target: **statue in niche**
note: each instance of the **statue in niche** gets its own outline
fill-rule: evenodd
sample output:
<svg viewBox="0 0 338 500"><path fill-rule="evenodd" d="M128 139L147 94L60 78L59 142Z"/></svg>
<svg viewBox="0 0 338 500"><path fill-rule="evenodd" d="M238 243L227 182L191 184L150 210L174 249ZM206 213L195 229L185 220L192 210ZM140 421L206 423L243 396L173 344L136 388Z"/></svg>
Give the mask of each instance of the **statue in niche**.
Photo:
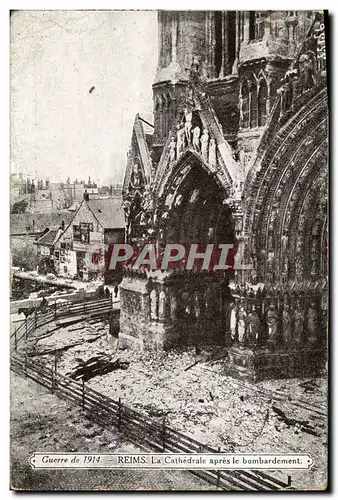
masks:
<svg viewBox="0 0 338 500"><path fill-rule="evenodd" d="M179 206L181 203L183 199L183 195L181 193L177 195L174 201L174 206L175 208Z"/></svg>
<svg viewBox="0 0 338 500"><path fill-rule="evenodd" d="M319 325L318 318L318 313L315 301L311 301L307 313L307 323L308 341L312 343L316 343L318 336L318 329Z"/></svg>
<svg viewBox="0 0 338 500"><path fill-rule="evenodd" d="M230 318L230 333L232 341L235 342L237 337L236 333L237 321L237 315L238 303L238 299L235 299L235 303L233 307L232 308Z"/></svg>
<svg viewBox="0 0 338 500"><path fill-rule="evenodd" d="M283 341L285 345L288 349L290 349L292 345L292 313L291 308L289 302L285 302L284 305L282 317L283 331Z"/></svg>
<svg viewBox="0 0 338 500"><path fill-rule="evenodd" d="M154 180L156 176L156 173L157 165L155 161L154 154L153 150L151 150L150 153L151 170L151 174L152 180Z"/></svg>
<svg viewBox="0 0 338 500"><path fill-rule="evenodd" d="M153 289L150 294L150 305L151 319L156 320L157 318L157 294L155 289Z"/></svg>
<svg viewBox="0 0 338 500"><path fill-rule="evenodd" d="M209 138L209 134L207 129L203 129L203 133L201 137L201 153L203 158L207 163L208 161L208 152Z"/></svg>
<svg viewBox="0 0 338 500"><path fill-rule="evenodd" d="M193 129L193 148L198 152L200 152L200 128L201 127L197 126Z"/></svg>
<svg viewBox="0 0 338 500"><path fill-rule="evenodd" d="M266 321L268 328L268 342L272 344L276 344L278 340L279 336L279 327L278 323L279 319L279 314L277 309L276 304L272 303L269 306L266 317Z"/></svg>
<svg viewBox="0 0 338 500"><path fill-rule="evenodd" d="M179 158L180 154L184 151L185 145L185 141L186 135L185 128L183 122L179 123L181 124L177 124L177 133L176 131L177 141L176 143L177 147L177 158Z"/></svg>
<svg viewBox="0 0 338 500"><path fill-rule="evenodd" d="M199 297L197 290L194 294L194 302L195 316L197 320L200 317L201 311Z"/></svg>
<svg viewBox="0 0 338 500"><path fill-rule="evenodd" d="M184 111L185 121L185 126L184 124L185 134L188 146L192 145L191 144L191 140L192 120L192 111L187 108L186 107Z"/></svg>
<svg viewBox="0 0 338 500"><path fill-rule="evenodd" d="M169 162L172 163L176 160L176 141L175 137L172 137L169 146Z"/></svg>
<svg viewBox="0 0 338 500"><path fill-rule="evenodd" d="M138 163L134 163L133 170L130 181L130 185L132 189L139 189L141 188L143 183L141 167L140 166Z"/></svg>
<svg viewBox="0 0 338 500"><path fill-rule="evenodd" d="M166 296L164 290L161 290L159 296L159 319L165 319L166 315Z"/></svg>
<svg viewBox="0 0 338 500"><path fill-rule="evenodd" d="M245 304L241 304L238 313L238 340L240 344L244 344L244 343L246 339L247 319L247 314L244 305Z"/></svg>
<svg viewBox="0 0 338 500"><path fill-rule="evenodd" d="M191 202L189 203L195 203L197 201L199 193L199 189L194 189L194 191L193 191L189 201Z"/></svg>
<svg viewBox="0 0 338 500"><path fill-rule="evenodd" d="M296 305L294 315L294 341L297 346L301 345L302 341L304 324L304 314L301 303L300 299L298 299L296 303Z"/></svg>
<svg viewBox="0 0 338 500"><path fill-rule="evenodd" d="M194 55L193 58L190 68L190 73L189 77L190 79L191 85L195 86L199 85L200 81L200 73L199 69L200 65L198 60Z"/></svg>
<svg viewBox="0 0 338 500"><path fill-rule="evenodd" d="M248 325L247 340L248 344L254 344L256 345L259 341L261 337L261 332L262 328L261 321L258 314L256 310L256 305L254 304L253 303L251 312L248 315Z"/></svg>
<svg viewBox="0 0 338 500"><path fill-rule="evenodd" d="M300 86L303 92L313 87L315 83L315 55L310 52L306 54L301 54L299 61L299 67L300 79L299 77Z"/></svg>
<svg viewBox="0 0 338 500"><path fill-rule="evenodd" d="M185 313L185 314L190 315L191 311L190 300L190 296L188 292L186 291L185 290L182 294L182 299L183 309Z"/></svg>
<svg viewBox="0 0 338 500"><path fill-rule="evenodd" d="M282 246L282 250L283 254L285 253L287 248L288 242L288 236L286 232L284 232L281 240Z"/></svg>
<svg viewBox="0 0 338 500"><path fill-rule="evenodd" d="M214 138L211 138L210 141L208 155L208 163L212 170L216 170L217 165L216 148L216 142Z"/></svg>
<svg viewBox="0 0 338 500"><path fill-rule="evenodd" d="M170 295L170 314L171 320L174 322L176 320L177 312L177 298L175 292L172 292Z"/></svg>

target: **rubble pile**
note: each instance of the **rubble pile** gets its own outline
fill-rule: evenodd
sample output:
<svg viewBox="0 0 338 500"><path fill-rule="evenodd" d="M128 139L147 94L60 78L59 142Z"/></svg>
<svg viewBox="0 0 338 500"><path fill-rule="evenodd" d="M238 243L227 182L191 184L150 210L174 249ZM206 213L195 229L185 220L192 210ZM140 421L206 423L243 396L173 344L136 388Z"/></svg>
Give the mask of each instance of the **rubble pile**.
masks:
<svg viewBox="0 0 338 500"><path fill-rule="evenodd" d="M108 327L104 322L99 322L92 324L84 320L83 322L72 325L66 328L55 328L49 323L49 332L39 332L39 337L33 337L28 339L27 346L27 354L31 356L37 355L42 356L53 354L56 352L66 351L78 345L80 346L84 346L88 343L93 342L100 338L107 335ZM50 358L46 357L47 361Z"/></svg>
<svg viewBox="0 0 338 500"><path fill-rule="evenodd" d="M263 453L310 453L321 464L325 458L327 450L325 417L321 418L320 409L325 413L326 387L324 379L308 380L277 380L265 381L255 385L228 377L224 373L224 360L217 358L217 353L210 351L196 354L195 348L158 353L136 351L112 347L102 334L107 332L107 327L102 323L87 325L82 328L70 327L63 333L41 340L41 347L52 346L54 337L54 348L64 346L69 342L76 344L60 351L58 370L64 374L69 374L93 358L121 365L123 369L118 368L105 374L88 377L88 386L115 400L121 399L123 403L160 422L164 419L167 425L201 442L228 452ZM316 474L316 465L308 474ZM299 400L305 402L297 406Z"/></svg>

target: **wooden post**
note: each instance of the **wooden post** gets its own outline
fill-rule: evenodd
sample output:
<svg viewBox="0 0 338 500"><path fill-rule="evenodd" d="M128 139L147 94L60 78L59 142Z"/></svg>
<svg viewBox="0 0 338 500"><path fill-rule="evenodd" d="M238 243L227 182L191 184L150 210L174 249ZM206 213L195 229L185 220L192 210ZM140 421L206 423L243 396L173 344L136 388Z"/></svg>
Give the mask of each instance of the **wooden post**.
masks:
<svg viewBox="0 0 338 500"><path fill-rule="evenodd" d="M25 340L27 340L28 332L28 322L27 317L26 315L25 324Z"/></svg>
<svg viewBox="0 0 338 500"><path fill-rule="evenodd" d="M54 366L52 369L52 387L51 392L54 393L56 387L57 369L57 353L55 349L54 356L55 354L54 361Z"/></svg>
<svg viewBox="0 0 338 500"><path fill-rule="evenodd" d="M86 409L85 408L85 382L83 378L82 379L82 410Z"/></svg>
<svg viewBox="0 0 338 500"><path fill-rule="evenodd" d="M121 428L121 425L122 421L121 423L122 415L122 405L121 398L119 398L118 403L118 428L120 432Z"/></svg>
<svg viewBox="0 0 338 500"><path fill-rule="evenodd" d="M290 487L292 483L292 479L290 475L288 475L288 487Z"/></svg>
<svg viewBox="0 0 338 500"><path fill-rule="evenodd" d="M216 487L219 488L220 482L220 471L221 470L217 469L217 478ZM219 446L217 452L219 453L221 452L221 448Z"/></svg>
<svg viewBox="0 0 338 500"><path fill-rule="evenodd" d="M16 352L17 350L17 343L18 345L17 340L17 329L16 327L14 334L15 350Z"/></svg>
<svg viewBox="0 0 338 500"><path fill-rule="evenodd" d="M25 378L27 378L27 355L25 352L24 361L24 368Z"/></svg>
<svg viewBox="0 0 338 500"><path fill-rule="evenodd" d="M165 416L162 421L162 450L164 453L165 449L165 445L166 433L166 429Z"/></svg>

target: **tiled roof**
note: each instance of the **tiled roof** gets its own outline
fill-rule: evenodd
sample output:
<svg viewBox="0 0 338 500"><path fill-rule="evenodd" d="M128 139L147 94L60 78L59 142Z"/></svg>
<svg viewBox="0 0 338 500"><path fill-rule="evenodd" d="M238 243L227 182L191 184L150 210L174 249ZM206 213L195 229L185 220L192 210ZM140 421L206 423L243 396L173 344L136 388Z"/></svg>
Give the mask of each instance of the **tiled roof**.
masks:
<svg viewBox="0 0 338 500"><path fill-rule="evenodd" d="M120 197L98 198L92 198L90 197L87 203L88 206L92 212L104 229L123 229L125 225L124 211L122 207L122 200Z"/></svg>
<svg viewBox="0 0 338 500"><path fill-rule="evenodd" d="M10 236L41 233L47 228L52 229L58 229L62 221L64 221L66 226L69 224L74 216L74 213L66 211L56 211L58 212L40 213L35 213L13 214L10 215Z"/></svg>
<svg viewBox="0 0 338 500"><path fill-rule="evenodd" d="M38 239L36 243L39 244L48 246L52 246L53 245L59 230L57 229L53 229L51 230L50 230L40 238Z"/></svg>

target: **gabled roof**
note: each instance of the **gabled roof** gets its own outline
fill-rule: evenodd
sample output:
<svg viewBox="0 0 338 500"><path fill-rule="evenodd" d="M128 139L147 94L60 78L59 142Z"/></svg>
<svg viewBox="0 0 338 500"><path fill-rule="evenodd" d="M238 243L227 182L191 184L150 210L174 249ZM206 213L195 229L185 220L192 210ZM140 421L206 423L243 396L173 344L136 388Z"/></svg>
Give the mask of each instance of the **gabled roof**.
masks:
<svg viewBox="0 0 338 500"><path fill-rule="evenodd" d="M125 225L124 211L122 207L122 199L118 197L113 197L109 198L90 198L86 203L89 208L100 224L104 229L123 229Z"/></svg>
<svg viewBox="0 0 338 500"><path fill-rule="evenodd" d="M10 235L13 236L41 233L47 229L45 228L54 229L58 229L64 220L65 225L69 224L74 216L73 213L66 211L54 211L56 212L39 213L10 214Z"/></svg>
<svg viewBox="0 0 338 500"><path fill-rule="evenodd" d="M146 134L145 134L141 119L140 120L139 114L137 114L134 121L131 144L131 151L128 157L127 165L126 167L123 185L123 194L127 193L132 173L135 156L138 156L140 159L141 166L145 180L149 181L151 174L151 160L148 147ZM148 141L150 140L148 136Z"/></svg>
<svg viewBox="0 0 338 500"><path fill-rule="evenodd" d="M34 243L47 246L53 246L59 231L59 229L51 229Z"/></svg>

